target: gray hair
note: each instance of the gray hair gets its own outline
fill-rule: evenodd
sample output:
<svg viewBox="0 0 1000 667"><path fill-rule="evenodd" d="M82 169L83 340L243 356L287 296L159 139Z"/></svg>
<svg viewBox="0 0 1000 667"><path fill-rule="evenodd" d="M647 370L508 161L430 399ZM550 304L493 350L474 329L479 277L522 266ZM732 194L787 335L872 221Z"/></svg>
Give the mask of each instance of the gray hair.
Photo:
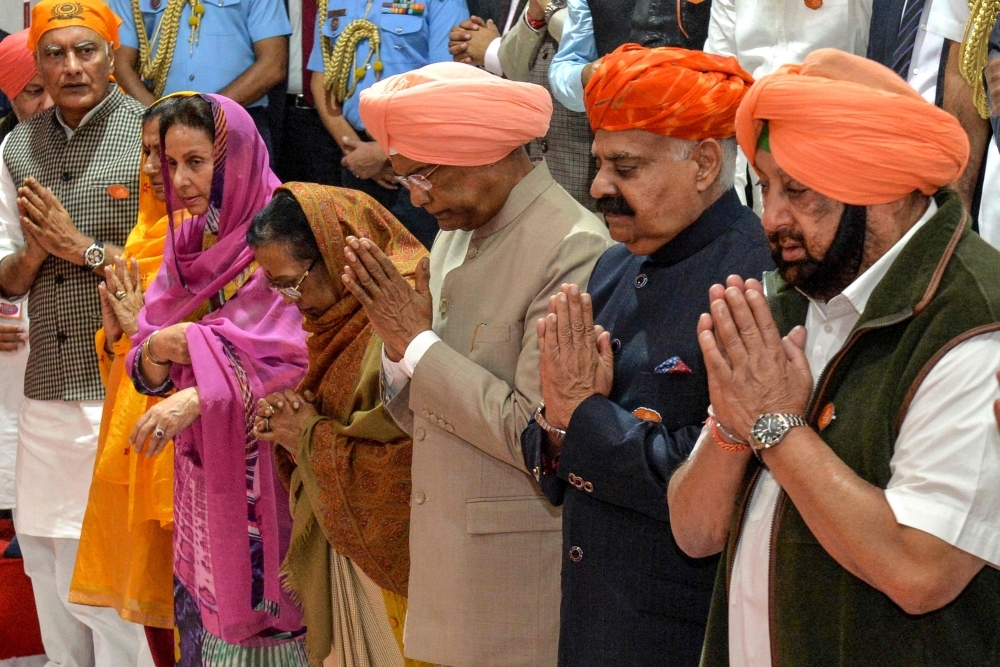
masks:
<svg viewBox="0 0 1000 667"><path fill-rule="evenodd" d="M718 140L722 153L722 164L715 184L723 193L733 187L735 180L738 148L735 136L724 139ZM670 142L669 152L672 158L676 161L688 159L699 142L695 140L687 140L669 136Z"/></svg>

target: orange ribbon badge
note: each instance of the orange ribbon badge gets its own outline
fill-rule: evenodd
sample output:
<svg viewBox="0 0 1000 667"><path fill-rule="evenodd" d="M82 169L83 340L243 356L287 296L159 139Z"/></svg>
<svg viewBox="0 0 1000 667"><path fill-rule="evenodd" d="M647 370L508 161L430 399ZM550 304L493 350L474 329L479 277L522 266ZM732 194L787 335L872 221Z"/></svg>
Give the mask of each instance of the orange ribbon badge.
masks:
<svg viewBox="0 0 1000 667"><path fill-rule="evenodd" d="M117 200L122 200L128 198L130 195L130 191L126 186L119 184L108 186L107 190L108 194L113 198Z"/></svg>
<svg viewBox="0 0 1000 667"><path fill-rule="evenodd" d="M632 412L632 414L641 420L657 423L662 423L662 416L656 411L645 407L639 407Z"/></svg>

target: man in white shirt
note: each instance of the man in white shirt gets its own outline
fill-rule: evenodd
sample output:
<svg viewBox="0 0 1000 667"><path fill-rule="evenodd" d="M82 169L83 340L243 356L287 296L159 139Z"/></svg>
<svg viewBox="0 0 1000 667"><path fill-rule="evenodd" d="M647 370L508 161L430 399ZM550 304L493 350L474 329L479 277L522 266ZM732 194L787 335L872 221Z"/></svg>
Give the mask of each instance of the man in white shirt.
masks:
<svg viewBox="0 0 1000 667"><path fill-rule="evenodd" d="M674 535L687 554L701 557L725 548L730 567L718 578L702 665L769 666L773 664L993 665L1000 646L1000 488L1000 437L991 407L999 394L994 377L1000 358L1000 255L969 230L960 196L945 188L965 167L969 145L958 120L924 101L891 71L875 63L828 49L807 57L800 72L759 79L737 113L737 138L760 177L765 199L763 222L779 269L761 283L734 278L710 290L711 314L702 316L698 332L708 371L713 414L692 456L671 480L668 494Z"/></svg>
<svg viewBox="0 0 1000 667"><path fill-rule="evenodd" d="M711 18L704 48L705 52L736 57L742 67L756 79L774 72L782 65L801 62L813 50L829 47L858 55L865 55L868 44L873 0L814 1L810 0L712 0ZM737 163L736 186L738 194L745 203L748 174L745 156L741 153ZM754 194L754 208L760 214L760 195ZM751 172L748 177L755 182L756 176Z"/></svg>

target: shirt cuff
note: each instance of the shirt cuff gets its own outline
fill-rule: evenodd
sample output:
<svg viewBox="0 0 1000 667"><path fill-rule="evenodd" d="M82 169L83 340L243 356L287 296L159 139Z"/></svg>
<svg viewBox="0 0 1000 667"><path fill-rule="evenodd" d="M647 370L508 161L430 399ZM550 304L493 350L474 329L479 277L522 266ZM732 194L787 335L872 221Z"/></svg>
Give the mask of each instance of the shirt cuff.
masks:
<svg viewBox="0 0 1000 667"><path fill-rule="evenodd" d="M503 76L504 74L499 58L499 50L501 43L501 38L495 38L488 46L484 56L484 68L489 72L498 76Z"/></svg>
<svg viewBox="0 0 1000 667"><path fill-rule="evenodd" d="M383 403L389 403L406 385L409 379L402 369L402 361L396 362L389 359L386 353L383 344L381 362L381 374L382 396Z"/></svg>
<svg viewBox="0 0 1000 667"><path fill-rule="evenodd" d="M408 378L412 378L416 366L422 357L433 344L441 340L439 336L431 330L426 330L415 337L408 346L400 363L402 370Z"/></svg>

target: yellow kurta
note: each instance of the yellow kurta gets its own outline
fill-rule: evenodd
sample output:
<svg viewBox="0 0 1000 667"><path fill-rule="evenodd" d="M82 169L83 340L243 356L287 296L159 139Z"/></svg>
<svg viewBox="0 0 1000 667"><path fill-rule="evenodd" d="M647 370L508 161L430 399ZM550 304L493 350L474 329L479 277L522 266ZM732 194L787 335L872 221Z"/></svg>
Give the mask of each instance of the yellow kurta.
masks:
<svg viewBox="0 0 1000 667"><path fill-rule="evenodd" d="M75 603L114 608L123 619L151 627L172 628L174 619L172 561L173 443L169 443L155 458L137 453L129 446L129 437L138 419L153 405L162 399L140 395L135 390L125 363L131 342L125 335L112 346L116 356L112 359L105 354L105 336L102 328L96 335L96 343L106 395L94 472L69 599ZM143 289L148 288L160 266L167 227L167 217L153 218L155 208L141 206L140 219L126 243L125 256L139 260Z"/></svg>

